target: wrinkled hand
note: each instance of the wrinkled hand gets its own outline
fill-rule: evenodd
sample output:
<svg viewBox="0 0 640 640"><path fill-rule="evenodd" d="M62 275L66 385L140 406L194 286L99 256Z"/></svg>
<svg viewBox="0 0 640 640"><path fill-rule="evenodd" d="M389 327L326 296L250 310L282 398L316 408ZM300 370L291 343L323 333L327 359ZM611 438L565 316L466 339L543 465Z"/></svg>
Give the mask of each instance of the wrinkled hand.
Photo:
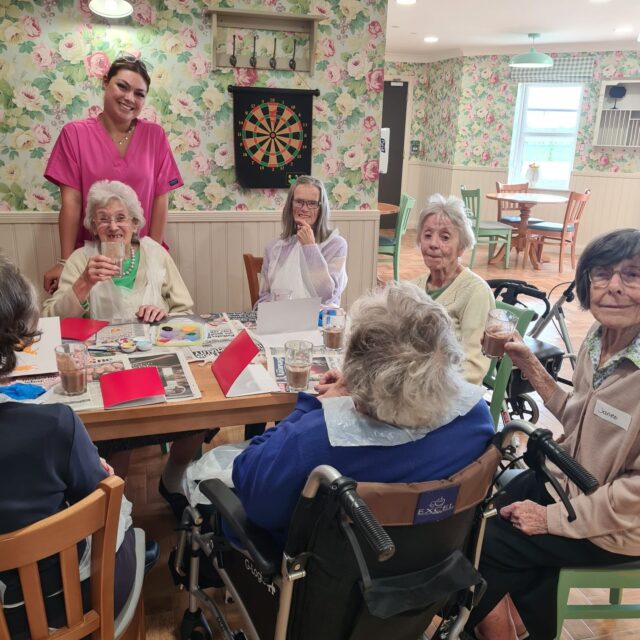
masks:
<svg viewBox="0 0 640 640"><path fill-rule="evenodd" d="M108 475L108 476L112 476L116 473L115 472L113 468L104 458L101 457L99 458L101 467L105 470Z"/></svg>
<svg viewBox="0 0 640 640"><path fill-rule="evenodd" d="M45 290L51 295L58 289L58 285L61 274L63 270L63 265L57 263L46 272L45 273L43 279L43 286Z"/></svg>
<svg viewBox="0 0 640 640"><path fill-rule="evenodd" d="M297 221L297 236L299 240L302 245L308 245L315 244L315 238L313 230L311 226L307 222Z"/></svg>
<svg viewBox="0 0 640 640"><path fill-rule="evenodd" d="M99 283L120 275L120 269L113 259L107 257L102 255L97 255L90 258L81 276L80 276L90 288Z"/></svg>
<svg viewBox="0 0 640 640"><path fill-rule="evenodd" d="M516 331L513 335L510 341L505 344L505 354L510 357L513 362L514 366L522 370L526 375L532 361L537 359L533 353L523 340L520 334Z"/></svg>
<svg viewBox="0 0 640 640"><path fill-rule="evenodd" d="M349 396L350 394L344 380L343 374L338 369L331 369L323 374L319 382L315 385L315 389L318 394L319 399L331 397Z"/></svg>
<svg viewBox="0 0 640 640"><path fill-rule="evenodd" d="M136 314L139 320L146 323L151 323L159 321L163 319L167 316L167 311L157 306L153 305L141 305Z"/></svg>
<svg viewBox="0 0 640 640"><path fill-rule="evenodd" d="M530 500L521 501L515 502L500 509L500 516L505 519L510 521L512 525L526 535L539 535L548 533L547 511L545 507Z"/></svg>

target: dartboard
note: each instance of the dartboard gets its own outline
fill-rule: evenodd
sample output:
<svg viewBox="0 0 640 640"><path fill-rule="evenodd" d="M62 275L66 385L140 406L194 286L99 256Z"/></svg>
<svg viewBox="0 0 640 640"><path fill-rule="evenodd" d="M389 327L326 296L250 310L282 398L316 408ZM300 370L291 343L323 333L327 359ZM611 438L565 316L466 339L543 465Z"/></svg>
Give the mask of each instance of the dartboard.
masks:
<svg viewBox="0 0 640 640"><path fill-rule="evenodd" d="M242 124L241 132L243 147L250 159L262 167L274 169L282 168L295 160L306 145L305 140L306 136L305 127L293 107L274 100L269 100L256 105L248 111Z"/></svg>

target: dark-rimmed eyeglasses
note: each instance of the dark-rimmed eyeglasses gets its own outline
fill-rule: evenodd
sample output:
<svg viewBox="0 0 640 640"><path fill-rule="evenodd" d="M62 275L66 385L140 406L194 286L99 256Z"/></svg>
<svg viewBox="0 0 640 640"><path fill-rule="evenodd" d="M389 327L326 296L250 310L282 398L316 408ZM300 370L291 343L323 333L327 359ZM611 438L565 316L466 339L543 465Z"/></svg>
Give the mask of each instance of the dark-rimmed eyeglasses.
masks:
<svg viewBox="0 0 640 640"><path fill-rule="evenodd" d="M614 275L618 274L621 281L624 286L633 289L640 288L640 266L627 266L620 269L613 269L609 267L598 266L592 268L589 272L589 279L593 287L597 289L607 287Z"/></svg>
<svg viewBox="0 0 640 640"><path fill-rule="evenodd" d="M317 210L321 204L317 200L313 200L293 199L292 204L297 209L302 209L306 207L309 210Z"/></svg>

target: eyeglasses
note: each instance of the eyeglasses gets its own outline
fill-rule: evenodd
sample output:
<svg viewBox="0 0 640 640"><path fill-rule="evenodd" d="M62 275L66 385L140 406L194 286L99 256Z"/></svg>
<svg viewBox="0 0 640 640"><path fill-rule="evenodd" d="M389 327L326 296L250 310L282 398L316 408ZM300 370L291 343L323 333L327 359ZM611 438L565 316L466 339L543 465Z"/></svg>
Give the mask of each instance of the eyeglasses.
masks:
<svg viewBox="0 0 640 640"><path fill-rule="evenodd" d="M127 226L131 222L131 218L122 214L114 217L103 216L99 216L96 220L96 225L99 227L105 227L114 224L117 226Z"/></svg>
<svg viewBox="0 0 640 640"><path fill-rule="evenodd" d="M628 266L621 269L612 269L608 267L597 266L592 268L589 272L589 278L591 283L594 288L606 288L614 275L618 274L622 283L629 288L640 288L640 267L636 266Z"/></svg>
<svg viewBox="0 0 640 640"><path fill-rule="evenodd" d="M298 209L302 209L306 207L309 210L317 210L321 204L317 201L313 200L293 199L293 206Z"/></svg>
<svg viewBox="0 0 640 640"><path fill-rule="evenodd" d="M37 330L33 335L22 340L15 346L14 351L21 352L41 340L42 330Z"/></svg>

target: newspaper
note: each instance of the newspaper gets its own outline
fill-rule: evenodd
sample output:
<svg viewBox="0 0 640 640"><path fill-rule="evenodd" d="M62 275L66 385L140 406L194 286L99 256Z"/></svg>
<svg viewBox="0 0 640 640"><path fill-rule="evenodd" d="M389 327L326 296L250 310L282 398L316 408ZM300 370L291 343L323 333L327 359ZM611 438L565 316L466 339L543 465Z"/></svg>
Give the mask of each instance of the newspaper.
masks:
<svg viewBox="0 0 640 640"><path fill-rule="evenodd" d="M149 339L149 332L148 325L144 323L125 323L127 324L108 325L97 332L96 337L96 346L112 345L117 344L117 341L122 338L128 338L143 337Z"/></svg>
<svg viewBox="0 0 640 640"><path fill-rule="evenodd" d="M324 373L333 368L341 368L343 359L342 352L329 351L322 347L314 347L312 361L307 392L312 394L316 393L314 388ZM267 367L270 374L274 377L281 392L288 392L287 381L287 377L285 365L285 349L282 347L267 347Z"/></svg>

